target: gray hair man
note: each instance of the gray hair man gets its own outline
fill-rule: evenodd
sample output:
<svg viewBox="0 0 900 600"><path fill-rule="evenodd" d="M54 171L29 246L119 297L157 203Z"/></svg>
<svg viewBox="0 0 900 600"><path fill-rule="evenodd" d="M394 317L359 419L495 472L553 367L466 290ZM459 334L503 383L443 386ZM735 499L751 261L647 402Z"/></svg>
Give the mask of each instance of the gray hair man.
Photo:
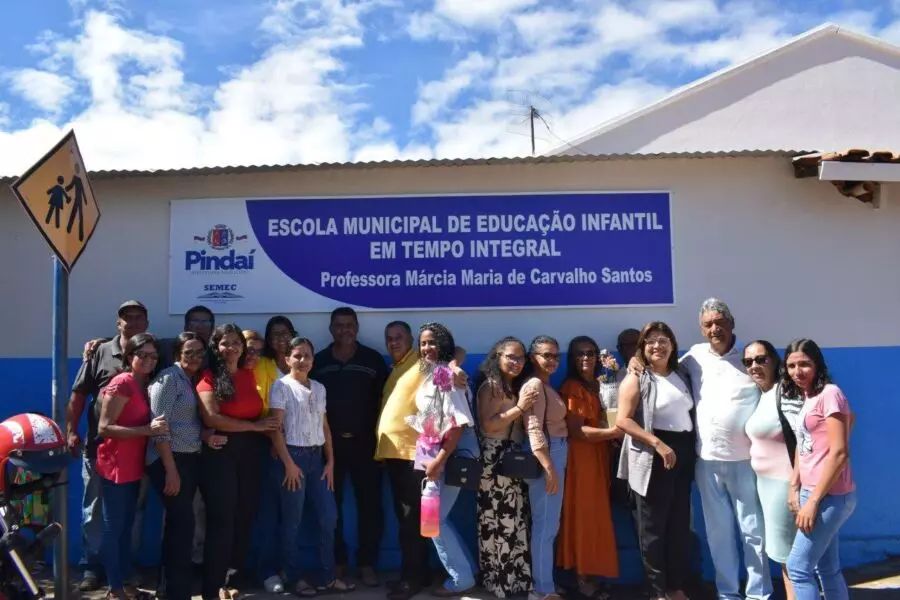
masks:
<svg viewBox="0 0 900 600"><path fill-rule="evenodd" d="M756 600L767 600L773 592L768 562L763 546L764 529L763 516L757 493L755 474L750 464L750 440L745 432L745 424L759 403L760 391L741 365L742 353L734 335L735 321L727 303L715 298L709 298L702 303L699 312L700 329L707 342L692 346L681 360L691 375L696 411L697 450L698 457L695 476L700 493L708 541L716 574L716 584L719 600L740 600L740 559L735 532L735 522L739 528L747 577L745 598Z"/></svg>

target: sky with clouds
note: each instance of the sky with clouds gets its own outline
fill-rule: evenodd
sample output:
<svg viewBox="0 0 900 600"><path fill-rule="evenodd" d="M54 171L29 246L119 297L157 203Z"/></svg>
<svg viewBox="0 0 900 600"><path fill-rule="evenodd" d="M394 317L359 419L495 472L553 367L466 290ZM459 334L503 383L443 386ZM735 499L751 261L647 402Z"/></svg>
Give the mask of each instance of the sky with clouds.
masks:
<svg viewBox="0 0 900 600"><path fill-rule="evenodd" d="M199 166L303 163L530 155L528 107L535 106L545 118L536 124L537 152L546 151L611 118L640 107L697 78L770 49L826 20L900 44L900 0L717 0L44 0L3 3L4 34L0 40L0 175L20 174L74 126L90 169L160 169Z"/></svg>

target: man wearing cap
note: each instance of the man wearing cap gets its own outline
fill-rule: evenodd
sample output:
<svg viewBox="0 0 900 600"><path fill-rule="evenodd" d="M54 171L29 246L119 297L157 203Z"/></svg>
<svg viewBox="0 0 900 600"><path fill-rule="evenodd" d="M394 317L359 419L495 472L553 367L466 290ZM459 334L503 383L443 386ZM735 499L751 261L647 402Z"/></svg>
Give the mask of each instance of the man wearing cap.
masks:
<svg viewBox="0 0 900 600"><path fill-rule="evenodd" d="M83 569L83 577L79 591L93 591L100 587L100 562L99 555L102 527L101 481L94 469L98 439L98 415L96 409L97 400L112 378L120 372L123 365L123 347L132 336L146 332L149 323L147 309L140 301L128 300L118 308L116 325L119 335L99 345L89 358L84 360L73 385L72 392L66 411L66 430L68 447L74 454L82 444L78 429L88 398L88 429L83 451L82 475L84 482L82 525L83 549L80 565Z"/></svg>

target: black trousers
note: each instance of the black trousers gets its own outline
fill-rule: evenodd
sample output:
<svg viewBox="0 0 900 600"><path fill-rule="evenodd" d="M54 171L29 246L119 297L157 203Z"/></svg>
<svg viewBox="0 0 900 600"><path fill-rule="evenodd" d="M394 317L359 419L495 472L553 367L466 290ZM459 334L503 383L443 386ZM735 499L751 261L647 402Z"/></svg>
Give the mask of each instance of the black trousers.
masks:
<svg viewBox="0 0 900 600"><path fill-rule="evenodd" d="M334 461L334 490L338 513L335 541L335 557L336 565L348 565L348 551L344 536L342 507L346 482L348 474L353 487L356 502L359 546L356 557L356 566L361 567L374 567L378 554L384 527L384 520L382 507L383 469L381 464L374 460L375 446L375 436L355 437L343 437L339 434L334 434L333 439Z"/></svg>
<svg viewBox="0 0 900 600"><path fill-rule="evenodd" d="M189 454L174 453L173 457L180 480L180 489L176 496L168 496L164 494L166 475L162 459L157 460L147 467L147 473L153 486L159 494L165 510L165 516L162 546L162 571L165 575L164 591L168 600L190 600L192 593L192 565L191 558L193 535L195 521L193 507L193 499L197 489L200 463L200 453Z"/></svg>
<svg viewBox="0 0 900 600"><path fill-rule="evenodd" d="M684 589L685 580L690 568L692 541L690 525L691 501L691 487L694 477L695 453L695 436L693 432L672 432L654 429L654 434L664 443L673 449L676 455L676 463L673 469L667 471L659 454L654 455L650 480L646 498L635 494L640 546L647 581L652 597L665 597L667 592Z"/></svg>
<svg viewBox="0 0 900 600"><path fill-rule="evenodd" d="M202 575L202 595L204 599L219 599L219 589L224 586L228 569L233 568L241 570L245 567L251 542L252 527L255 523L261 484L261 454L264 447L264 439L260 434L249 432L227 433L228 442L221 450L214 450L205 445L201 452L199 486L206 508L206 531Z"/></svg>
<svg viewBox="0 0 900 600"><path fill-rule="evenodd" d="M413 461L394 459L386 459L385 463L392 494L394 508L398 523L401 558L401 580L424 585L430 584L429 554L431 545L429 540L420 535L420 508L423 472L414 470Z"/></svg>

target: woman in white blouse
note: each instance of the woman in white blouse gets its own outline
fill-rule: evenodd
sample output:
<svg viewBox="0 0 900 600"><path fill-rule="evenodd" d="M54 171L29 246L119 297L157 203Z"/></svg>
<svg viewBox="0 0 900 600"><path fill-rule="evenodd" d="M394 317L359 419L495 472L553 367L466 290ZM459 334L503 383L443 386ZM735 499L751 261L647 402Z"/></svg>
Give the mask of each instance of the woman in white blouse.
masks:
<svg viewBox="0 0 900 600"><path fill-rule="evenodd" d="M420 328L418 342L420 364L426 376L416 395L417 415L407 418L407 423L419 433L414 468L424 470L425 486L440 494L440 534L432 539L440 559L449 576L444 585L434 590L433 595L439 597L454 597L469 593L476 584L472 559L456 527L448 518L461 488L445 485L443 473L447 461L455 452L465 452L466 456L479 457L479 447L472 428L474 422L468 400L468 390L453 385L453 374L448 365L453 361L456 347L451 333L442 324L426 323Z"/></svg>
<svg viewBox="0 0 900 600"><path fill-rule="evenodd" d="M277 457L267 459L259 518L264 541L260 549L260 575L269 594L285 591L279 567L283 569L285 579L300 597L310 597L326 593L344 593L352 591L354 586L336 578L334 548L337 510L333 492L333 453L331 435L326 415L326 392L323 385L308 377L313 366L314 350L312 343L305 338L295 337L289 344L287 361L290 372L273 383L269 395L269 409L283 426L271 436ZM299 540L301 521L306 501L314 508L317 535L314 540L318 556L316 579L311 585L302 580Z"/></svg>

